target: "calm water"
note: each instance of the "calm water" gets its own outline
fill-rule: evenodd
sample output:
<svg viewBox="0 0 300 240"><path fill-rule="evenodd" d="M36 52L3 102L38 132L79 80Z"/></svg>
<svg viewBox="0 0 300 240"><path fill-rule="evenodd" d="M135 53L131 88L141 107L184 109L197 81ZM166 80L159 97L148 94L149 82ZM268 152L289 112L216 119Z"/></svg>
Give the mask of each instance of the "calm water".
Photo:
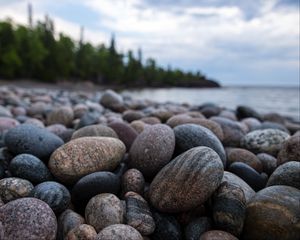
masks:
<svg viewBox="0 0 300 240"><path fill-rule="evenodd" d="M282 115L291 117L300 122L300 113L299 106L300 104L299 87L288 87L286 88L278 87L225 87L218 89L193 89L181 88L159 89L149 89L125 91L123 92L129 94L133 97L140 99L148 99L160 102L164 102L168 101L180 103L188 103L198 105L209 102L214 103L227 108L234 109L238 105L246 105L255 109L261 113L276 112L282 114Z"/></svg>

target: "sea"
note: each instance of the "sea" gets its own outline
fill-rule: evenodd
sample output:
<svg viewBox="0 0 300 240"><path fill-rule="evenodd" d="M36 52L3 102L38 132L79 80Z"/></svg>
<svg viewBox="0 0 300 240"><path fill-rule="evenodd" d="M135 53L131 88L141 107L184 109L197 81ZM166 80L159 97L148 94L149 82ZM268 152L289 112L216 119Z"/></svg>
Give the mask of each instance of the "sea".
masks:
<svg viewBox="0 0 300 240"><path fill-rule="evenodd" d="M206 103L213 103L228 109L234 109L238 106L242 105L251 107L260 113L278 113L284 116L291 118L295 121L300 122L300 86L290 87L246 87L233 87L211 88L166 88L152 89L148 88L136 90L126 90L121 93L127 94L136 99L147 99L159 102L165 102L188 103L194 105L200 105Z"/></svg>

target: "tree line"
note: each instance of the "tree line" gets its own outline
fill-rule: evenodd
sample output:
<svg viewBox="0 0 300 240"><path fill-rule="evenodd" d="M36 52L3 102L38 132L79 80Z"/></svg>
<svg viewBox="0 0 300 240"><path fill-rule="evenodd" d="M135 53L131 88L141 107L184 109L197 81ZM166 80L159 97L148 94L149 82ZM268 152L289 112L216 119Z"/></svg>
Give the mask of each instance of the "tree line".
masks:
<svg viewBox="0 0 300 240"><path fill-rule="evenodd" d="M143 86L183 86L187 87L192 86L218 86L217 83L208 79L202 73L185 72L179 69L165 68L157 65L155 59L149 58L143 63L141 50L138 51L137 58L130 49L126 54L118 52L116 49L114 36L112 36L109 47L102 44L95 46L87 42L80 41L76 42L68 36L62 33L56 35L53 21L48 16L44 21L40 21L34 26L28 26L15 24L12 20L0 21L0 78L9 79L18 79L23 78L51 82L56 82L61 80L78 81L91 81L95 83L106 85L116 85L136 87Z"/></svg>

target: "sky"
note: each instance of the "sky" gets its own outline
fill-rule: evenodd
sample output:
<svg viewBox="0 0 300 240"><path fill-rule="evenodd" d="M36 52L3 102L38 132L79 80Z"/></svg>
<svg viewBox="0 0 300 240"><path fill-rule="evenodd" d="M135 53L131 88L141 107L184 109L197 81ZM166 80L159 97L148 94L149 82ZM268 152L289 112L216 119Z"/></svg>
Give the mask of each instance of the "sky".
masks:
<svg viewBox="0 0 300 240"><path fill-rule="evenodd" d="M62 0L58 1L48 0L31 0L34 21L43 20L46 13L54 20L56 31L65 33L74 39L79 41L80 31L80 26L84 26L84 40L97 45L102 43L109 44L111 35L115 35L118 50L125 53L130 49L137 52L138 47L142 49L144 59L151 57L155 59L158 64L165 67L169 66L187 71L200 71L209 78L217 80L223 85L265 85L300 86L299 67L300 59L299 42L300 32L299 21L299 0L165 0ZM0 19L12 18L17 23L27 24L27 0L0 0Z"/></svg>

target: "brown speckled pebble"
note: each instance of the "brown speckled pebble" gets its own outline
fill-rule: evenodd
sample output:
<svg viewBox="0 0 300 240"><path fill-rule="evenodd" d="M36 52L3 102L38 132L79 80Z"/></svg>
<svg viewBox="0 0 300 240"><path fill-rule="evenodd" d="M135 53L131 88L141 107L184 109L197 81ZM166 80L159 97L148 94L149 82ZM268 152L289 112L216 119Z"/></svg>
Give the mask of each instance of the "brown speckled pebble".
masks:
<svg viewBox="0 0 300 240"><path fill-rule="evenodd" d="M66 106L62 106L55 109L54 109L49 113L47 117L47 121L48 125L59 123L65 125L65 126L69 126L71 124L74 117L74 113L71 107Z"/></svg>
<svg viewBox="0 0 300 240"><path fill-rule="evenodd" d="M12 200L13 200L24 197L29 196L30 192L32 191L34 187L31 182L27 180L19 178L12 177L10 178L5 178L0 180L0 196L3 202L6 203Z"/></svg>
<svg viewBox="0 0 300 240"><path fill-rule="evenodd" d="M112 225L105 228L99 233L95 239L96 240L143 240L143 238L141 234L135 229L132 227L128 225L120 224L114 224L116 225Z"/></svg>
<svg viewBox="0 0 300 240"><path fill-rule="evenodd" d="M213 230L211 231L205 232L205 233L201 235L199 240L237 240L239 239L229 233L223 231L217 230Z"/></svg>
<svg viewBox="0 0 300 240"><path fill-rule="evenodd" d="M92 225L96 230L98 232L102 230L104 228L110 225L114 224L118 224L123 222L123 215L124 213L122 204L118 197L112 194L107 193L103 193L103 194L96 195L95 197L91 198L91 199L88 203L85 210L85 218L88 224Z"/></svg>
<svg viewBox="0 0 300 240"><path fill-rule="evenodd" d="M125 152L125 145L119 140L115 138L103 137L83 137L71 141L58 148L51 156L48 165L52 174L63 183L70 184L74 183L82 177L93 172L109 170L110 171L114 170L119 164Z"/></svg>
<svg viewBox="0 0 300 240"><path fill-rule="evenodd" d="M85 219L82 216L70 209L67 209L59 216L58 221L58 233L57 240L64 240L64 239L68 233L70 231L74 228L80 225L85 223Z"/></svg>
<svg viewBox="0 0 300 240"><path fill-rule="evenodd" d="M291 161L296 161L300 162L300 135L293 136L284 142L282 147L278 155L278 165L280 165L286 162Z"/></svg>
<svg viewBox="0 0 300 240"><path fill-rule="evenodd" d="M2 223L4 231L4 236L3 240L55 240L56 238L57 224L55 215L49 206L44 202L40 200L33 198L22 198L10 202L0 208L0 222Z"/></svg>
<svg viewBox="0 0 300 240"><path fill-rule="evenodd" d="M178 212L187 211L196 207L205 202L218 187L220 185L223 175L223 164L218 154L208 147L195 147L185 152L174 159L169 163L156 175L151 184L149 194L152 205L157 209L163 212Z"/></svg>
<svg viewBox="0 0 300 240"><path fill-rule="evenodd" d="M73 228L68 234L67 233L66 240L94 240L97 235L97 233L93 227L89 225L85 224L82 224L77 227Z"/></svg>
<svg viewBox="0 0 300 240"><path fill-rule="evenodd" d="M126 192L132 191L137 193L141 195L143 194L144 190L145 181L143 175L139 170L135 169L129 169L123 174L122 179L122 191L125 195Z"/></svg>

